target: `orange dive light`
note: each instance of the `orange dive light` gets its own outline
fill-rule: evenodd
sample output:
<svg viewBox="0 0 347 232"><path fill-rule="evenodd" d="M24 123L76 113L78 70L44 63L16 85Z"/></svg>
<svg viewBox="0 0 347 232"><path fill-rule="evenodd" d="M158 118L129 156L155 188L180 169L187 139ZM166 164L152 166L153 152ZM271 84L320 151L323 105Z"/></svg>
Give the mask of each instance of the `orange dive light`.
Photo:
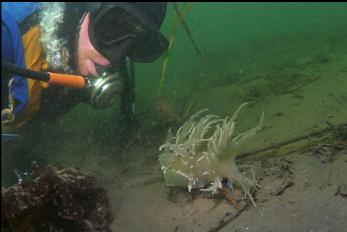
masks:
<svg viewBox="0 0 347 232"><path fill-rule="evenodd" d="M74 88L81 89L85 88L88 83L88 82L83 76L75 75L64 74L56 73L49 73L50 78L49 79L48 83L53 85L57 85L69 87Z"/></svg>
<svg viewBox="0 0 347 232"><path fill-rule="evenodd" d="M78 75L44 72L32 71L4 61L2 61L2 67L3 67L12 73L19 75L26 78L33 79L46 82L52 85L56 85L78 89L82 89L88 91L90 98L90 102L94 107L99 108L105 108L111 105L117 101L122 94L124 88L123 83L124 78L117 71L111 72L105 71L97 78L90 80L88 78Z"/></svg>
<svg viewBox="0 0 347 232"><path fill-rule="evenodd" d="M86 87L88 87L88 80L82 76L77 75L63 74L58 73L40 72L27 69L24 68L14 64L4 61L2 61L2 67L3 67L12 73L15 74L19 75L26 78L33 79L41 81L48 82L49 84L56 85L64 86L73 88L82 89Z"/></svg>

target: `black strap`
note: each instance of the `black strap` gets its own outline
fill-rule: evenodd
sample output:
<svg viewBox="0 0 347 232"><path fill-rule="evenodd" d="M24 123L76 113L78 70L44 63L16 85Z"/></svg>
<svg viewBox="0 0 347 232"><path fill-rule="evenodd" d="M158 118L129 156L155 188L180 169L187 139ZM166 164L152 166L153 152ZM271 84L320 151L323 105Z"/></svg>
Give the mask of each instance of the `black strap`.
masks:
<svg viewBox="0 0 347 232"><path fill-rule="evenodd" d="M50 76L48 73L35 71L30 70L8 62L4 61L2 61L2 68L13 74L17 74L18 75L26 78L33 79L41 81L49 82L50 78Z"/></svg>
<svg viewBox="0 0 347 232"><path fill-rule="evenodd" d="M135 95L135 77L134 64L130 59L127 65L126 59L124 59L120 69L121 74L124 79L124 87L123 92L121 96L121 101L120 110L121 116L120 120L121 144L124 150L128 146L129 140L132 136L130 135L131 131L135 124L134 119Z"/></svg>

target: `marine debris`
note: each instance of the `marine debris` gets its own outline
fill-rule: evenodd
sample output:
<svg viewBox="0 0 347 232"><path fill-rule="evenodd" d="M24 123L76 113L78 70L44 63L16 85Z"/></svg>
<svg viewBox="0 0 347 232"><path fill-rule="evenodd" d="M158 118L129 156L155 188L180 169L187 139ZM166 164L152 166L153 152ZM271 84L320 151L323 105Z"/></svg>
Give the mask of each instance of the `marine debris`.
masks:
<svg viewBox="0 0 347 232"><path fill-rule="evenodd" d="M211 191L213 195L218 192L222 187L222 178L227 178L233 185L240 186L244 193L251 201L255 206L255 203L250 191L254 188L258 186L252 168L253 177L250 178L240 172L239 167L235 164L235 159L238 153L237 150L240 144L252 137L260 130L264 115L262 115L260 122L256 127L233 137L235 126L235 121L240 111L247 103L243 103L236 111L232 117L228 116L223 119L215 115L209 114L200 118L200 115L207 110L201 110L195 114L179 128L175 136L172 136L170 130L167 140L159 149L161 152L159 159L167 186L187 186L189 191L193 188L202 188L208 184L212 186L206 189L200 189L203 191Z"/></svg>
<svg viewBox="0 0 347 232"><path fill-rule="evenodd" d="M105 189L97 186L96 181L93 177L75 168L65 168L49 165L36 179L6 188L2 188L2 193L1 200L2 204L1 211L1 231L7 232L48 231L83 231L88 232L105 231L109 231L108 225L111 220L111 216L109 204Z"/></svg>

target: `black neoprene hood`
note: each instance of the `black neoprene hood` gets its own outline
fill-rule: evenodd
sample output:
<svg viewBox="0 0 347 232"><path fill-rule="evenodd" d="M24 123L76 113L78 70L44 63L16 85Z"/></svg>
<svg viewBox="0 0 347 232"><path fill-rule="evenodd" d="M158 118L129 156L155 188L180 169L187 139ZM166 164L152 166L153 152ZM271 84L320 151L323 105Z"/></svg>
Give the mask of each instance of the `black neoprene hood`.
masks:
<svg viewBox="0 0 347 232"><path fill-rule="evenodd" d="M113 63L117 63L121 59L123 59L127 56L136 62L152 62L159 58L168 48L168 42L164 35L159 30L162 23L165 18L167 3L153 2L100 2L98 3L87 3L87 10L90 14L89 36L92 44L98 51Z"/></svg>

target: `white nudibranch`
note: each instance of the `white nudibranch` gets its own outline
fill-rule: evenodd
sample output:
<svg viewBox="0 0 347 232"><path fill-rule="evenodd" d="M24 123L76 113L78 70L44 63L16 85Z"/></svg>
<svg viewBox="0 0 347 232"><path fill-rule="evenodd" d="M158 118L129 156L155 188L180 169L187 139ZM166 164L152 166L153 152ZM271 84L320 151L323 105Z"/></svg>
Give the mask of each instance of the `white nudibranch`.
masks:
<svg viewBox="0 0 347 232"><path fill-rule="evenodd" d="M234 114L223 119L215 115L208 115L201 117L201 113L207 110L200 111L195 114L179 128L175 136L167 135L167 141L160 148L161 153L159 159L164 175L165 182L169 186L187 186L189 191L193 188L200 188L207 184L212 186L201 191L210 191L214 194L222 187L221 178L226 177L231 183L239 185L255 206L255 202L250 192L252 188L258 187L255 177L250 178L242 174L235 162L237 153L232 151L243 142L254 136L261 128L264 116L263 112L259 124L254 128L233 137L235 122L239 112L247 103L243 103Z"/></svg>

